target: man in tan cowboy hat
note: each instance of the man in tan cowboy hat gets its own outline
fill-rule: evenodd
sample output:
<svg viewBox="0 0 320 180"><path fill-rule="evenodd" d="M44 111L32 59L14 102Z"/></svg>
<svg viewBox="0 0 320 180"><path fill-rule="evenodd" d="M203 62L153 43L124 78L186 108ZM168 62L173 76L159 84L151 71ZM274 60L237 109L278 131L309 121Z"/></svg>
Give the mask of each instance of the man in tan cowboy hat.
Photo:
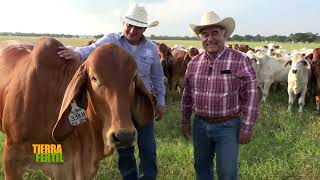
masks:
<svg viewBox="0 0 320 180"><path fill-rule="evenodd" d="M127 50L134 58L138 66L139 76L143 81L148 90L154 92L157 98L156 114L160 119L163 114L165 102L164 98L165 94L164 77L162 68L156 46L154 43L146 39L143 34L147 28L156 26L160 23L156 21L149 23L146 9L142 6L138 5L133 5L128 11L125 16L122 17L123 27L122 32L118 33L110 33L88 46L76 48L75 50L69 49L65 47L60 47L59 56L68 60L77 59L86 60L91 52L92 52L98 47L106 43L111 42ZM121 174L124 180L147 179L151 180L156 179L157 173L156 150L156 144L154 134L154 122L152 121L148 126L142 129L138 130L138 138L137 142L139 150L140 163L139 168L139 172L138 174L134 152L134 147L123 149L118 149L118 163Z"/></svg>
<svg viewBox="0 0 320 180"><path fill-rule="evenodd" d="M222 19L214 12L210 11L203 14L200 25L190 24L190 28L201 41L205 51L192 59L188 66L185 76L185 88L183 93L181 109L181 121L183 134L186 139L189 139L191 135L191 116L193 111L195 114L192 133L194 152L194 166L196 173L196 179L201 180L213 180L213 160L216 156L216 168L219 179L228 180L238 179L238 160L239 144L247 144L251 141L253 127L257 118L258 112L258 99L257 86L255 76L255 72L249 58L238 51L225 47L225 41L231 35L235 28L235 21L230 17Z"/></svg>

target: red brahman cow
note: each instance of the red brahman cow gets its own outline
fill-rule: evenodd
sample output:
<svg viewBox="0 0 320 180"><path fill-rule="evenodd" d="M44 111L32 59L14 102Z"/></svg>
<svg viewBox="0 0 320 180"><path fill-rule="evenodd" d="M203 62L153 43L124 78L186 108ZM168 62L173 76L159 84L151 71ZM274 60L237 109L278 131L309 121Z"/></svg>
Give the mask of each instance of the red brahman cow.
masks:
<svg viewBox="0 0 320 180"><path fill-rule="evenodd" d="M87 46L88 46L96 42L94 41L96 40L91 40L87 41L88 42L84 45Z"/></svg>
<svg viewBox="0 0 320 180"><path fill-rule="evenodd" d="M315 48L313 51L313 53L309 55L311 60L312 60L311 68L312 74L311 80L312 84L312 89L313 95L315 99L316 109L318 112L320 109L320 48Z"/></svg>
<svg viewBox="0 0 320 180"><path fill-rule="evenodd" d="M189 63L193 56L199 54L198 50L195 48L191 48L186 52L182 50L178 49L171 50L168 46L162 43L158 44L158 49L163 68L164 74L167 78L168 80L168 84L169 94L175 94L176 91L178 87L180 88L180 92L182 92L183 88L183 84L185 72L186 72L187 64Z"/></svg>
<svg viewBox="0 0 320 180"><path fill-rule="evenodd" d="M313 50L312 57L312 61L320 61L320 48L316 48Z"/></svg>
<svg viewBox="0 0 320 180"><path fill-rule="evenodd" d="M114 148L129 147L135 143L137 134L135 129L145 125L153 118L154 109L151 95L144 86L142 81L137 78L137 65L128 52L111 43L107 44L96 49L81 66L81 62L61 59L56 54L62 44L53 38L40 38L35 44L15 41L7 41L0 44L0 92L1 130L6 136L4 144L4 155L3 159L4 167L4 175L6 180L15 180L22 179L23 172L28 168L41 168L48 177L58 180L80 180L93 179L98 169L98 163L106 156L112 153ZM63 162L58 163L49 155L49 160L56 163L47 163L39 162L38 156L35 152L41 153L40 160L47 159L47 154L41 154L54 152L52 146L62 151Z"/></svg>

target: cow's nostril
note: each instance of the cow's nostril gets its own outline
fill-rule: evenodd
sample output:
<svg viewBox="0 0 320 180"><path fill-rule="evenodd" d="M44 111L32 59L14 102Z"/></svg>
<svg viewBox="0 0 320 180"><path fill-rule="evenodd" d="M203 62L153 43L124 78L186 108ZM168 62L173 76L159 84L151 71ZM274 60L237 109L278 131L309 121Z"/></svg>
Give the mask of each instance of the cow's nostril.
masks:
<svg viewBox="0 0 320 180"><path fill-rule="evenodd" d="M116 132L112 134L112 137L113 141L115 144L117 148L122 147L129 147L133 145L135 141L135 132Z"/></svg>
<svg viewBox="0 0 320 180"><path fill-rule="evenodd" d="M119 140L114 132L112 135L112 139L113 137L114 142L119 142Z"/></svg>

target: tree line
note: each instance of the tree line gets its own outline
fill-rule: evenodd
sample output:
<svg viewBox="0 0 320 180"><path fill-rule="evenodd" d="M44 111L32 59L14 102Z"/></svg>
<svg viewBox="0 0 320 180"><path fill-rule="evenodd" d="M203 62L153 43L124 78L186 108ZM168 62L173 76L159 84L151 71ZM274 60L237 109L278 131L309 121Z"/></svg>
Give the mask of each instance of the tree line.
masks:
<svg viewBox="0 0 320 180"><path fill-rule="evenodd" d="M309 43L316 42L320 43L320 37L317 32L314 34L310 32L306 32L308 33L298 33L290 34L289 36L277 35L267 36L263 36L259 34L254 36L252 35L245 35L243 36L235 34L229 38L228 37L228 41L232 41L255 42L262 42L266 41L271 42L269 41L280 42L305 42ZM148 38L155 40L194 40L198 39L195 36L191 37L186 36L182 37L172 36L158 36L152 35Z"/></svg>
<svg viewBox="0 0 320 180"><path fill-rule="evenodd" d="M320 37L317 32L314 34L310 32L306 32L308 33L298 33L290 34L289 36L279 35L263 36L259 34L255 35L256 36L250 35L245 35L243 36L235 34L228 39L228 41L241 41L246 42L250 41L255 42L273 41L278 42L305 42L310 43L315 42L320 43ZM73 38L77 38L82 37L79 35L61 34L39 33L33 33L11 32L0 32L0 36L45 36L58 37ZM151 35L146 38L148 38L154 40L196 40L198 39L194 36L173 36L159 35L159 36L151 34ZM99 35L90 36L97 39L103 37L103 34Z"/></svg>

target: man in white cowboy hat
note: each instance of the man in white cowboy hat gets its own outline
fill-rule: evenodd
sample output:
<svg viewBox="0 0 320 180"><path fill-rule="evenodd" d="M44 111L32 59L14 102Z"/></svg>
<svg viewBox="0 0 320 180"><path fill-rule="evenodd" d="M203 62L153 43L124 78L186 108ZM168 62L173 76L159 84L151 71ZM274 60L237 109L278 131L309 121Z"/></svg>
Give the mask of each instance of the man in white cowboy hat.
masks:
<svg viewBox="0 0 320 180"><path fill-rule="evenodd" d="M181 102L181 122L183 134L186 139L189 139L191 135L191 113L195 112L192 134L194 150L194 166L196 173L196 179L201 180L208 180L213 179L213 160L216 156L216 163L217 175L219 179L228 180L238 179L238 162L239 144L246 144L250 142L252 134L252 130L258 115L258 96L255 72L248 57L237 51L229 48L225 46L225 41L231 35L235 28L235 24L234 19L229 17L222 19L213 11L203 13L200 25L190 24L190 28L201 41L205 51L194 57L189 64L185 76L183 96Z"/></svg>
<svg viewBox="0 0 320 180"><path fill-rule="evenodd" d="M157 98L156 114L160 119L163 114L165 102L164 98L165 94L164 77L162 68L156 46L154 43L146 39L143 34L147 28L156 26L160 23L156 21L149 23L146 9L142 6L136 4L127 11L126 15L122 17L123 27L122 32L118 33L110 33L88 46L77 48L74 50L64 47L60 47L59 56L68 60L75 59L85 60L89 55L92 52L98 47L106 43L111 42L127 50L134 58L138 66L139 76L143 81L148 90L154 92ZM154 122L153 122L145 128L138 130L138 138L137 145L138 143L140 162L138 174L134 152L134 147L125 149L118 149L118 161L119 169L123 179L133 180L138 179L156 179L157 173L156 150L156 144L154 134Z"/></svg>

